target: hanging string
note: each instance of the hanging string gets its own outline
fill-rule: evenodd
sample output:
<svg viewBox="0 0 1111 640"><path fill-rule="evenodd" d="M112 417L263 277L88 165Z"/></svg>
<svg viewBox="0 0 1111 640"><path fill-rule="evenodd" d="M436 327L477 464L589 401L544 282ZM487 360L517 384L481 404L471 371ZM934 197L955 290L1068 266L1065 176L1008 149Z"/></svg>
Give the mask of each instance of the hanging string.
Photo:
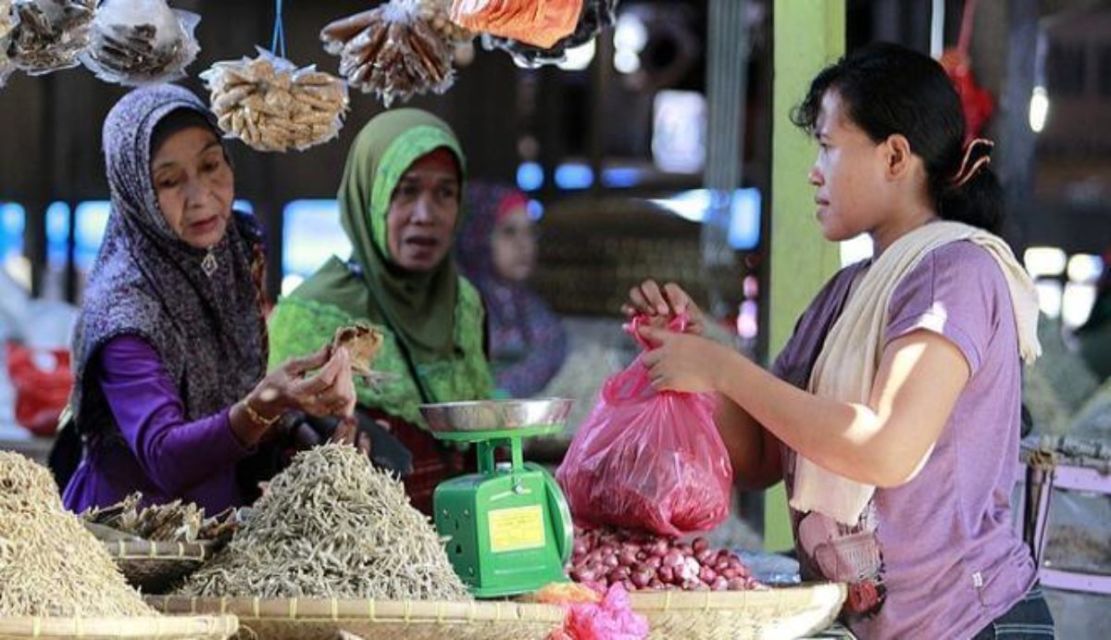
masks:
<svg viewBox="0 0 1111 640"><path fill-rule="evenodd" d="M286 58L286 48L283 19L283 0L275 0L275 20L272 38L271 51L276 55L282 58Z"/></svg>

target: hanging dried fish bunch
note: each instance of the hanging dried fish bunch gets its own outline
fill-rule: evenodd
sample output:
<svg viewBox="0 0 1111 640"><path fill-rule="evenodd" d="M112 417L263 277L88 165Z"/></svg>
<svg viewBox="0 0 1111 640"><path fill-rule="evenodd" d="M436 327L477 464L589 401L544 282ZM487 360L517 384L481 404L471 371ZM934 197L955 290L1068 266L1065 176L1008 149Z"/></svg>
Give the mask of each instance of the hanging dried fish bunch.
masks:
<svg viewBox="0 0 1111 640"><path fill-rule="evenodd" d="M110 0L100 5L92 29L91 45L81 56L82 63L103 80L129 86L173 80L184 76L184 70L195 58L200 48L193 34L201 16L190 12L171 9L164 0Z"/></svg>
<svg viewBox="0 0 1111 640"><path fill-rule="evenodd" d="M329 23L320 33L326 52L340 57L339 71L349 84L365 93L375 92L387 107L395 100L407 100L414 95L428 92L443 93L454 83L453 55L455 42L438 31L428 19L422 17L420 0L392 0L387 4Z"/></svg>
<svg viewBox="0 0 1111 640"><path fill-rule="evenodd" d="M73 67L79 64L78 56L86 49L90 40L91 26L96 12L96 0L13 0L13 11L19 22L12 33L8 53L16 67L31 75L38 75Z"/></svg>
<svg viewBox="0 0 1111 640"><path fill-rule="evenodd" d="M452 568L440 538L426 517L411 506L400 482L374 467L353 447L330 443L298 454L290 466L272 480L266 493L256 503L249 518L222 553L188 579L181 591L182 595L205 596L314 597L405 600L469 600L468 592Z"/></svg>
<svg viewBox="0 0 1111 640"><path fill-rule="evenodd" d="M316 70L312 66L298 69L289 61L259 48L259 57L217 62L200 76L210 91L211 108L218 118L220 127L231 137L237 138L258 151L286 152L290 149L302 150L335 138L342 127L348 104L347 88L339 78Z"/></svg>
<svg viewBox="0 0 1111 640"><path fill-rule="evenodd" d="M137 591L130 587L99 541L85 529L79 518L62 508L55 484L48 471L19 454L0 452L0 603L0 617L45 616L153 616L158 614L146 605Z"/></svg>

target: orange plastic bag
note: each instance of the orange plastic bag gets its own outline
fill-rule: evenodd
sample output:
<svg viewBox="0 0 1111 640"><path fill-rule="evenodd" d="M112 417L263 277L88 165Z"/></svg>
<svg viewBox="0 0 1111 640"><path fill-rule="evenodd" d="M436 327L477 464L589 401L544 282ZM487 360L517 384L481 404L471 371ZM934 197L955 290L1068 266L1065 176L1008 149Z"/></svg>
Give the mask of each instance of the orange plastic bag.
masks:
<svg viewBox="0 0 1111 640"><path fill-rule="evenodd" d="M452 22L470 30L510 38L545 48L551 47L559 40L574 31L583 7L583 0L453 0L450 15Z"/></svg>
<svg viewBox="0 0 1111 640"><path fill-rule="evenodd" d="M67 402L73 382L70 359L70 352L66 349L38 349L53 361L53 368L41 368L35 361L36 350L9 341L7 345L7 362L10 379L15 392L15 421L38 436L51 436L55 433L59 417Z"/></svg>
<svg viewBox="0 0 1111 640"><path fill-rule="evenodd" d="M598 404L577 432L556 475L566 496L574 519L584 525L608 525L628 529L643 529L659 535L674 536L711 529L722 522L729 514L733 474L728 454L713 419L715 400L713 395L654 390L640 356L628 368L605 381ZM682 331L686 318L674 319L668 329ZM633 319L633 335L643 318Z"/></svg>

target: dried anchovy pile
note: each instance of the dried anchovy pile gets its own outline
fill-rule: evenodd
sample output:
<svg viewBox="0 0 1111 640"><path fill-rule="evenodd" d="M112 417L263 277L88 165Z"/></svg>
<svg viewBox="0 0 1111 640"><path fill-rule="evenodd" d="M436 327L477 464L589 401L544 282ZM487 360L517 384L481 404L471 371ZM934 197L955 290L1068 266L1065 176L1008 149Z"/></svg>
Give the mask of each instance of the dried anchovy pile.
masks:
<svg viewBox="0 0 1111 640"><path fill-rule="evenodd" d="M350 445L328 444L298 454L288 469L275 477L227 548L188 579L180 594L211 597L228 596L350 598L402 600L467 600L468 592L451 567L442 542L426 517L411 506L399 481L372 467L367 458Z"/></svg>
<svg viewBox="0 0 1111 640"><path fill-rule="evenodd" d="M260 51L259 58L217 62L201 75L211 93L211 105L222 130L257 150L283 152L292 149L302 150L327 141L337 136L348 107L347 88L339 78L310 67L298 69L287 60Z"/></svg>
<svg viewBox="0 0 1111 640"><path fill-rule="evenodd" d="M320 35L327 52L340 57L339 73L347 79L349 85L366 93L375 92L387 107L395 100L407 100L414 95L431 91L443 94L454 81L453 57L455 41L434 27L436 20L434 12L423 13L419 0L392 0L387 4L332 22L324 27Z"/></svg>
<svg viewBox="0 0 1111 640"><path fill-rule="evenodd" d="M0 617L41 616L153 616L158 614L146 605L137 591L130 587L99 541L83 527L80 519L63 508L52 477L46 469L15 453L0 452Z"/></svg>
<svg viewBox="0 0 1111 640"><path fill-rule="evenodd" d="M118 504L103 508L94 508L80 515L85 521L103 525L146 540L159 541L193 542L199 540L228 541L238 524L237 511L232 507L210 518L205 518L203 509L191 503L184 503L180 500L140 509L141 493L133 493Z"/></svg>
<svg viewBox="0 0 1111 640"><path fill-rule="evenodd" d="M169 80L179 76L185 67L193 61L200 49L191 30L200 17L188 12L175 12L163 3L147 4L125 4L119 0L117 4L110 4L100 9L93 26L91 44L83 57L86 65L104 80L128 85ZM133 12L145 10L142 19L136 22Z"/></svg>
<svg viewBox="0 0 1111 640"><path fill-rule="evenodd" d="M96 0L14 0L13 10L19 21L12 34L8 53L17 67L32 75L43 74L79 65L78 56L89 46L91 27L96 12Z"/></svg>

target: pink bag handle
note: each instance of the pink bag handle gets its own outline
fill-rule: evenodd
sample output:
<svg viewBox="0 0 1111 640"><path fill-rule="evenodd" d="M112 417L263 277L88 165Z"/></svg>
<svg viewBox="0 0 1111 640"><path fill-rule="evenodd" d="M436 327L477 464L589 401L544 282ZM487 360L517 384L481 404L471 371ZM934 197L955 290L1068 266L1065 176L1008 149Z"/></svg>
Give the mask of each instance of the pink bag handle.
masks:
<svg viewBox="0 0 1111 640"><path fill-rule="evenodd" d="M605 382L601 391L602 398L608 403L617 404L638 398L651 383L646 367L638 361L624 371L612 377ZM648 324L652 318L643 314L636 314L625 329L646 352L656 348L639 334L639 328ZM685 313L680 313L671 318L666 326L667 330L678 333L684 332L689 324L689 316Z"/></svg>

